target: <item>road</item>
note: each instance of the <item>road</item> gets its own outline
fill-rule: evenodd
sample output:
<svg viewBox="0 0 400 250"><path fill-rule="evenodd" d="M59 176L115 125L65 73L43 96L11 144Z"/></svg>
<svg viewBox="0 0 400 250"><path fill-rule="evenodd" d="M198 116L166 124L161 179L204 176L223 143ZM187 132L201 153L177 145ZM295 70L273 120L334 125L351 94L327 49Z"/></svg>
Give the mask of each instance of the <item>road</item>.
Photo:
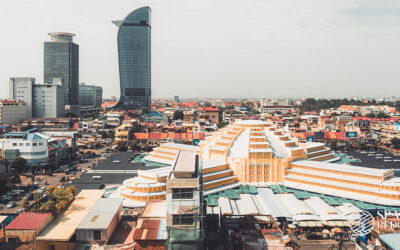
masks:
<svg viewBox="0 0 400 250"><path fill-rule="evenodd" d="M61 178L63 177L66 179L72 180L75 178L79 178L82 173L82 170L87 169L85 170L90 170L95 161L102 159L99 157L89 158L87 163L76 163L78 171L70 174L62 173L53 173L52 176L46 175L36 175L34 180L32 181L30 177L21 176L21 184L17 184L14 189L21 189L21 185L23 188L36 182L38 182L40 187L54 185L58 186L62 186L68 184L68 182L61 182ZM13 197L13 201L16 201L16 206L12 208L8 208L7 209L5 205L9 202L2 202L0 206L0 213L15 213L17 210L22 209L22 198L26 196L27 191L23 194L18 196ZM105 148L99 149L87 149L83 151L85 152L91 151L100 155ZM34 189L29 191L36 190Z"/></svg>

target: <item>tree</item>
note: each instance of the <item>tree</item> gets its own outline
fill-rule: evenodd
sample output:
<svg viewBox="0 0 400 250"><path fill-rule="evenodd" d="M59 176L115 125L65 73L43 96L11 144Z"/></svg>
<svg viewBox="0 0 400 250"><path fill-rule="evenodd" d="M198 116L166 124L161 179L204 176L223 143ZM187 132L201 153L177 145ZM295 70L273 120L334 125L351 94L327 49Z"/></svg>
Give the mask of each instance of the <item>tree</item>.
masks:
<svg viewBox="0 0 400 250"><path fill-rule="evenodd" d="M127 147L125 142L118 142L116 149L118 151L123 152L127 151L128 148Z"/></svg>
<svg viewBox="0 0 400 250"><path fill-rule="evenodd" d="M27 211L29 207L29 201L24 197L22 200L22 206L25 211Z"/></svg>
<svg viewBox="0 0 400 250"><path fill-rule="evenodd" d="M396 110L396 111L400 112L400 101L396 101L394 105L394 106Z"/></svg>
<svg viewBox="0 0 400 250"><path fill-rule="evenodd" d="M391 139L391 143L395 149L400 149L400 138L398 137L394 137Z"/></svg>
<svg viewBox="0 0 400 250"><path fill-rule="evenodd" d="M54 186L50 186L45 189L46 198L47 200L42 204L40 204L41 197L36 191L34 194L34 198L38 206L35 210L42 212L51 212L54 214L58 214L62 212L74 198L77 193L76 186L70 186L66 188L58 187Z"/></svg>
<svg viewBox="0 0 400 250"><path fill-rule="evenodd" d="M204 104L205 107L210 107L212 104L210 102L206 101Z"/></svg>
<svg viewBox="0 0 400 250"><path fill-rule="evenodd" d="M16 175L20 175L23 171L26 166L27 163L25 159L19 156L18 155L11 163L11 168L14 172Z"/></svg>
<svg viewBox="0 0 400 250"><path fill-rule="evenodd" d="M380 118L389 118L390 116L383 112L379 112L379 114L375 117Z"/></svg>
<svg viewBox="0 0 400 250"><path fill-rule="evenodd" d="M15 175L10 177L10 183L13 185L22 183L21 182L20 175Z"/></svg>
<svg viewBox="0 0 400 250"><path fill-rule="evenodd" d="M175 110L173 116L173 120L183 120L184 118L184 114L182 110Z"/></svg>

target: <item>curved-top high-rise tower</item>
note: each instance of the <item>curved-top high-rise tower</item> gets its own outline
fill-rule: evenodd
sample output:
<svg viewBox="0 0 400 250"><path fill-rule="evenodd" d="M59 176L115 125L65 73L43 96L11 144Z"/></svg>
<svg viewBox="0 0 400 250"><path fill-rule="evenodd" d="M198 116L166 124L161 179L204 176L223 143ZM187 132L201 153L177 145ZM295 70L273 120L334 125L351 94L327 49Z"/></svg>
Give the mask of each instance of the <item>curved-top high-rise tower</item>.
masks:
<svg viewBox="0 0 400 250"><path fill-rule="evenodd" d="M133 11L125 17L125 19L121 21L113 21L113 23L119 27L118 34L118 57L119 63L120 91L121 95L119 100L118 107L122 109L131 109L140 110L147 113L150 109L151 103L151 30L150 21L151 9L148 7L143 7Z"/></svg>

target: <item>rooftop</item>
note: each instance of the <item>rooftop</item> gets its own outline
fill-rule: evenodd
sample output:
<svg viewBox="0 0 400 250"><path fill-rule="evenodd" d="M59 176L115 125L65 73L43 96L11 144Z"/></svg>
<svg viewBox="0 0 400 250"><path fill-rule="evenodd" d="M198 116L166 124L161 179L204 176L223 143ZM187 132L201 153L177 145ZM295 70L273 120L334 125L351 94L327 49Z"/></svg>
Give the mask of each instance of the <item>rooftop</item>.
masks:
<svg viewBox="0 0 400 250"><path fill-rule="evenodd" d="M141 217L144 218L162 218L166 217L166 201L164 200L154 200L152 201L148 201L144 210Z"/></svg>
<svg viewBox="0 0 400 250"><path fill-rule="evenodd" d="M396 233L392 234L387 234L379 235L379 238L388 246L392 249L400 249L400 233Z"/></svg>
<svg viewBox="0 0 400 250"><path fill-rule="evenodd" d="M82 190L75 198L67 210L57 216L40 234L35 240L58 241L69 241L75 232L77 227L90 210L102 196L105 192L102 190Z"/></svg>
<svg viewBox="0 0 400 250"><path fill-rule="evenodd" d="M322 162L303 160L299 160L301 161L296 161L292 163L293 165L309 167L319 169L324 169L329 170L346 172L359 174L375 176L383 176L389 172L391 170L385 169L377 169L361 167L347 165L345 164L339 164Z"/></svg>
<svg viewBox="0 0 400 250"><path fill-rule="evenodd" d="M119 209L122 205L123 199L113 198L102 198L98 200L98 201L82 221L76 229L106 229L110 224L115 215Z"/></svg>
<svg viewBox="0 0 400 250"><path fill-rule="evenodd" d="M258 120L236 120L235 123L237 125L267 125L268 123L264 121Z"/></svg>
<svg viewBox="0 0 400 250"><path fill-rule="evenodd" d="M43 213L28 212L24 213L20 213L6 228L6 230L31 230L38 229L47 219L52 217L51 213Z"/></svg>
<svg viewBox="0 0 400 250"><path fill-rule="evenodd" d="M180 174L191 173L191 174L195 173L196 167L196 156L194 151L182 150L181 150L177 156L172 172L173 171L174 174Z"/></svg>

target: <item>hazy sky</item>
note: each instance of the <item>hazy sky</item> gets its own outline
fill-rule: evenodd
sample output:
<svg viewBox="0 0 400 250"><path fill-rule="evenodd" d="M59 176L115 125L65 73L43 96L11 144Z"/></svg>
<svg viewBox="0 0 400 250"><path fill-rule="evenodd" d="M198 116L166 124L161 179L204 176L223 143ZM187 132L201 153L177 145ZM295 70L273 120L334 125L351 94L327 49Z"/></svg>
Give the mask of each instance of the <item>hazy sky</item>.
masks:
<svg viewBox="0 0 400 250"><path fill-rule="evenodd" d="M56 31L71 32L78 35L73 39L80 45L80 82L103 86L103 97L119 96L119 85L117 47L117 27L109 21L123 18L134 9L145 6L152 7L152 97L205 97L347 97L356 94L360 96L400 96L400 1L338 0L289 1L247 0L163 0L156 1L120 0L0 0L0 76L1 82L0 98L8 98L8 78L14 76L35 76L38 82L43 83L43 42L49 39L47 33Z"/></svg>

